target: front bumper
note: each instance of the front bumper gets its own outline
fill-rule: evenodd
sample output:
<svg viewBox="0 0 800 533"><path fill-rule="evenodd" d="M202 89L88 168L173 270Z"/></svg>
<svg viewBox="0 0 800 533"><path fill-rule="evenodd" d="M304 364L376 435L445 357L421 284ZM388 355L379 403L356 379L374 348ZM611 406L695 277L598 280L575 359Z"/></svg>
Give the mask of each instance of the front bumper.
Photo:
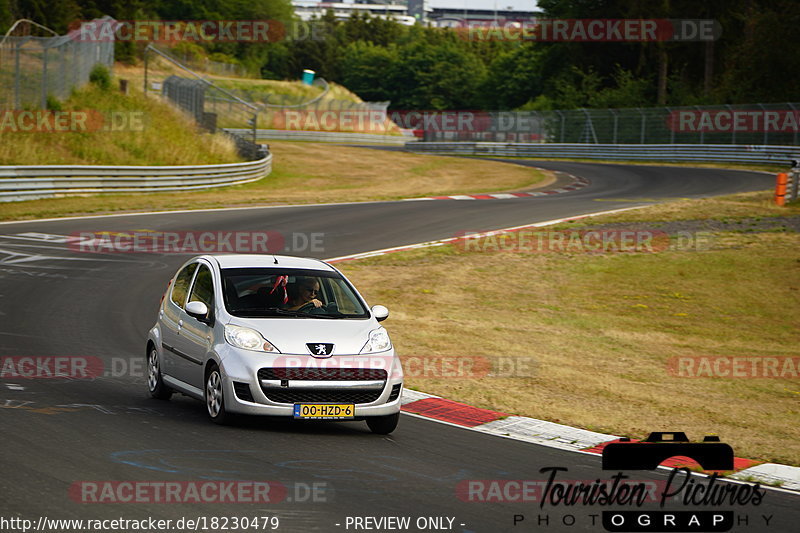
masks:
<svg viewBox="0 0 800 533"><path fill-rule="evenodd" d="M219 354L224 388L225 406L227 411L244 414L293 417L295 403L355 403L355 420L369 417L390 415L399 412L401 405L403 377L401 365L393 350L371 355L343 355L320 359L307 355L275 355L247 351L225 346ZM280 381L259 379L258 372L263 368L314 369L318 368L365 369L385 369L387 374L385 380L366 379L358 380L312 380L290 379ZM315 390L338 391L347 394L354 392L368 392L373 398L377 393L377 399L364 403L345 401L309 401L286 403L273 401L268 398L265 389L275 391L295 391L312 394ZM253 401L242 399L234 388L234 382L248 385ZM400 392L395 398L389 401L393 388L399 388Z"/></svg>

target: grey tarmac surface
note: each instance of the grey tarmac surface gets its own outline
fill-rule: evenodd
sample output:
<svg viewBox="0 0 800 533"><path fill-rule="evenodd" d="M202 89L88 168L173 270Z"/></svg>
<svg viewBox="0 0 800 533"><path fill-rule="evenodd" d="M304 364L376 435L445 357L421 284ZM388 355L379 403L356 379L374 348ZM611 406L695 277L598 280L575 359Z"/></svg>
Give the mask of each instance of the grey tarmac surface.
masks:
<svg viewBox="0 0 800 533"><path fill-rule="evenodd" d="M469 493L460 492L472 480L547 480L541 468L562 467L558 480L609 480L614 473L601 471L599 456L579 454L486 435L405 415L397 431L386 438L370 434L364 423L303 423L251 417L232 427L218 427L207 421L202 403L178 395L167 403L147 398L144 374L144 341L167 281L187 255L77 253L65 243L35 233L64 236L79 232L150 230L167 231L281 231L289 237L290 253L324 258L448 237L462 231L488 230L684 197L699 197L769 188L774 178L764 174L738 171L535 161L512 161L587 177L592 184L578 191L554 196L508 200L370 202L358 204L260 208L0 224L0 356L81 356L102 359L103 373L92 380L0 378L0 418L3 474L0 478L0 518L110 519L226 517L280 517L279 531L392 531L349 527L347 517L411 516L411 531L602 531L601 512L635 507L540 504L536 501L469 501ZM287 489L286 498L271 503L84 503L78 483L85 481L210 481L272 481ZM760 505L687 506L669 501L665 510L730 510L738 522L731 531L795 532L800 516L800 496L769 490ZM291 248L291 234L322 233L322 249ZM633 480L665 482L668 471L625 472ZM419 517L449 517L441 527L416 528ZM486 496L492 483L473 484L473 497Z"/></svg>

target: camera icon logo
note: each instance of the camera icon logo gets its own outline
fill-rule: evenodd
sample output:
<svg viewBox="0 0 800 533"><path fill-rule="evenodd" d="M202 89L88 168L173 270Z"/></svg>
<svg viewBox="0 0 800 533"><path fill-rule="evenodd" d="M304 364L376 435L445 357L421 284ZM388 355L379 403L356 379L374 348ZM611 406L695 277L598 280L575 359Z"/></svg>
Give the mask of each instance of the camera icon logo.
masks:
<svg viewBox="0 0 800 533"><path fill-rule="evenodd" d="M721 442L717 436L706 436L702 442L691 443L684 432L652 432L645 441L633 442L628 438L623 438L618 441L607 444L602 450L602 470L651 470L657 468L660 463L667 459L677 456L687 457L695 461L705 470L734 470L734 454L731 446Z"/></svg>

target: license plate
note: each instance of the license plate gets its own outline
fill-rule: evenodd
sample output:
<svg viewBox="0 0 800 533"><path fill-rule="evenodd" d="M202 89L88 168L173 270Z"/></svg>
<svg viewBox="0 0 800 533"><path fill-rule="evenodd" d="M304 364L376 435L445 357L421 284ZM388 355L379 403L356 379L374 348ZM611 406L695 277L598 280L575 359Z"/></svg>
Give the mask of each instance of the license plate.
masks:
<svg viewBox="0 0 800 533"><path fill-rule="evenodd" d="M294 404L294 418L309 419L350 419L354 418L355 412L355 406L352 404Z"/></svg>

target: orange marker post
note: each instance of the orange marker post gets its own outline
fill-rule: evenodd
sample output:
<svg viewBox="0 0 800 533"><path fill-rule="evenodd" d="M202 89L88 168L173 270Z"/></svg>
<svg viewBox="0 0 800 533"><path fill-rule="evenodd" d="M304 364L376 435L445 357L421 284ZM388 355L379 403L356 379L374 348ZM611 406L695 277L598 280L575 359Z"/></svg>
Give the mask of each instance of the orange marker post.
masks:
<svg viewBox="0 0 800 533"><path fill-rule="evenodd" d="M774 199L775 203L779 206L784 206L788 180L788 173L780 173L777 175L775 195Z"/></svg>

